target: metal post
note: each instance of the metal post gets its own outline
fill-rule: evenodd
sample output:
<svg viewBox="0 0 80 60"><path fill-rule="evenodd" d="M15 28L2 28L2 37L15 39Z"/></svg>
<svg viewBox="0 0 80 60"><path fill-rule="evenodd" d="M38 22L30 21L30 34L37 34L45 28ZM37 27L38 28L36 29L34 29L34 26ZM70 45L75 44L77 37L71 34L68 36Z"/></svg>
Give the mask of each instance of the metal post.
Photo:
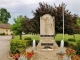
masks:
<svg viewBox="0 0 80 60"><path fill-rule="evenodd" d="M62 2L62 7L63 13L62 11L63 15L63 41L64 39L64 4Z"/></svg>

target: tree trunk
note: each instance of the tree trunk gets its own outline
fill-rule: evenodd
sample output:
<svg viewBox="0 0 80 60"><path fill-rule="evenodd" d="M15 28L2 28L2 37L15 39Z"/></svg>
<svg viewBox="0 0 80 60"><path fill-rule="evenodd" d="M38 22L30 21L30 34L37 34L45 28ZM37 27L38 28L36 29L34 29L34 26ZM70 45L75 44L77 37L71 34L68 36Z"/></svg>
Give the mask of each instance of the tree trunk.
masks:
<svg viewBox="0 0 80 60"><path fill-rule="evenodd" d="M22 33L20 33L20 40L22 40Z"/></svg>

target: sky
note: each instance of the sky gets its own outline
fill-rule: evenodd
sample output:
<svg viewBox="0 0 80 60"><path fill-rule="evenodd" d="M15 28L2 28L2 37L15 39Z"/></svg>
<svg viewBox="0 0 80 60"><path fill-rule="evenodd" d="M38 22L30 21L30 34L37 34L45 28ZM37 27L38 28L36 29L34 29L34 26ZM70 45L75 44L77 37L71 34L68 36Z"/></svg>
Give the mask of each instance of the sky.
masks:
<svg viewBox="0 0 80 60"><path fill-rule="evenodd" d="M33 17L32 9L34 12L39 6L39 2L43 2L48 4L54 6L54 2L56 6L57 4L57 6L63 2L64 3L67 5L66 8L67 9L73 14L78 14L79 17L80 15L80 0L0 0L0 8L6 8L9 13L10 11L11 17L10 19L9 17L9 23L12 24L14 23L13 18L15 18L20 15L25 16L25 15L30 18L34 18Z"/></svg>

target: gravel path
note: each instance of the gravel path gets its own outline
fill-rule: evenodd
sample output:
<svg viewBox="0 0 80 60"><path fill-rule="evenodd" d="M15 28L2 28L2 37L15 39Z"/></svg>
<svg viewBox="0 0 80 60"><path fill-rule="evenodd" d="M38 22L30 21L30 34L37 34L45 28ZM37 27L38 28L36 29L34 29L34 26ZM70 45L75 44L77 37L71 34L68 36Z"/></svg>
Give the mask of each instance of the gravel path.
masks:
<svg viewBox="0 0 80 60"><path fill-rule="evenodd" d="M10 48L10 44L11 36L0 36L0 60L10 60L8 58L8 54L10 49L8 48Z"/></svg>

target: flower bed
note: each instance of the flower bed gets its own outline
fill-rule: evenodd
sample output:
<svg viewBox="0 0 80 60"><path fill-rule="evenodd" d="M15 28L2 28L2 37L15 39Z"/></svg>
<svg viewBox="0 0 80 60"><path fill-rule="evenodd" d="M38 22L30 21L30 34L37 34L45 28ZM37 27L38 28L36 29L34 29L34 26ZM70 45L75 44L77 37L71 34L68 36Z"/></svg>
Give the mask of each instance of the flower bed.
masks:
<svg viewBox="0 0 80 60"><path fill-rule="evenodd" d="M30 60L30 59L34 54L33 50L32 52L27 52L25 51L21 54L18 53L14 54L11 53L9 54L12 59L17 60Z"/></svg>
<svg viewBox="0 0 80 60"><path fill-rule="evenodd" d="M76 54L76 51L75 50L70 48L66 48L65 52L64 53L60 53L58 54L58 58L61 60L75 60L75 58L74 58Z"/></svg>

